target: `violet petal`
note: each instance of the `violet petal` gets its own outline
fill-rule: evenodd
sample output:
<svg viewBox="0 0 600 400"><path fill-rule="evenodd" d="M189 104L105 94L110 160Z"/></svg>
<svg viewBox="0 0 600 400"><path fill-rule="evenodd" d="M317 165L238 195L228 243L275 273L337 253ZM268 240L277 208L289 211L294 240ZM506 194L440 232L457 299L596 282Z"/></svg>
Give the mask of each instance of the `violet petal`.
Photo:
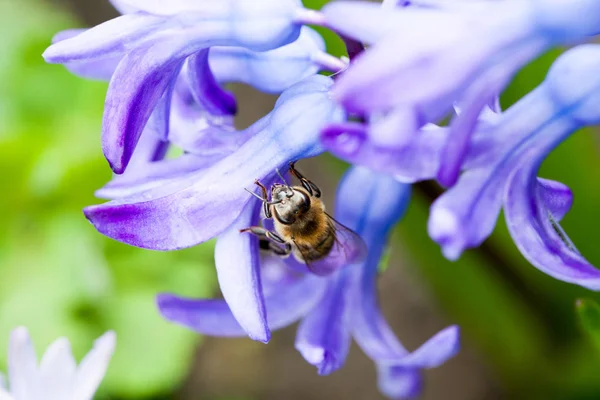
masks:
<svg viewBox="0 0 600 400"><path fill-rule="evenodd" d="M322 132L321 137L323 144L331 153L348 162L367 167L376 171L392 175L402 182L410 183L434 178L438 170L441 151L448 133L447 128L433 127L425 127L403 148L395 149L384 146L380 146L373 141L367 133L367 129L363 124L353 123L343 123L329 126Z"/></svg>
<svg viewBox="0 0 600 400"><path fill-rule="evenodd" d="M190 57L188 60L188 66L189 80L191 91L196 101L211 114L218 115L232 115L236 113L237 107L235 97L231 93L224 90L216 81L212 71L209 65L209 49L203 49Z"/></svg>
<svg viewBox="0 0 600 400"><path fill-rule="evenodd" d="M323 151L318 139L320 130L328 123L339 122L344 114L328 96L332 80L319 74L297 84L282 94L273 112L268 118L268 125L243 144L239 149L210 168L168 184L148 191L101 205L89 207L84 210L86 216L100 232L112 238L135 246L160 250L171 250L195 245L216 236L233 223L250 197L243 189L251 186L254 180L271 174L275 168L284 166L288 161L316 155Z"/></svg>
<svg viewBox="0 0 600 400"><path fill-rule="evenodd" d="M95 58L105 59L110 57L121 56L138 44L146 40L162 28L164 24L163 18L147 14L131 14L118 17L91 28L80 34L53 44L43 54L44 59L50 63L68 63L74 61L83 61Z"/></svg>
<svg viewBox="0 0 600 400"><path fill-rule="evenodd" d="M453 325L442 330L433 336L416 350L405 356L398 362L393 362L394 366L399 366L417 368L434 368L438 367L457 354L460 348L460 331L458 326Z"/></svg>
<svg viewBox="0 0 600 400"><path fill-rule="evenodd" d="M249 203L234 223L219 236L215 249L215 261L218 280L223 296L236 320L252 339L267 343L272 335L267 324L266 310L262 290L260 272L260 262L258 242L249 235L240 234L240 230L254 225L259 221L260 209L256 204Z"/></svg>
<svg viewBox="0 0 600 400"><path fill-rule="evenodd" d="M240 337L248 334L241 327L234 317L227 303L222 300L194 299L188 299L168 294L162 294L157 297L158 307L163 317L170 321L189 328L199 333L208 335ZM276 330L289 325L301 318L313 308L321 298L324 291L326 280L315 277L307 276L297 281L279 285L278 290L269 295L265 294L265 301L269 330Z"/></svg>
<svg viewBox="0 0 600 400"><path fill-rule="evenodd" d="M335 276L329 278L326 293L316 307L304 318L300 324L296 338L295 347L309 363L317 367L319 375L327 375L340 368L344 363L350 347L349 303L350 299L348 287L350 277L346 268L337 272Z"/></svg>
<svg viewBox="0 0 600 400"><path fill-rule="evenodd" d="M573 194L569 187L559 182L540 178L537 178L537 195L551 214L555 221L560 221L571 208L573 201Z"/></svg>
<svg viewBox="0 0 600 400"><path fill-rule="evenodd" d="M378 366L378 388L384 395L392 399L399 399L397 400L416 398L422 391L423 385L421 371L411 368L382 366Z"/></svg>
<svg viewBox="0 0 600 400"><path fill-rule="evenodd" d="M139 48L128 53L120 62L110 82L107 94L103 119L102 143L104 153L114 172L121 173L125 170L141 134L150 116L164 93L182 66L177 53L183 51L187 45L184 40L177 43L167 42L161 42L148 47Z"/></svg>

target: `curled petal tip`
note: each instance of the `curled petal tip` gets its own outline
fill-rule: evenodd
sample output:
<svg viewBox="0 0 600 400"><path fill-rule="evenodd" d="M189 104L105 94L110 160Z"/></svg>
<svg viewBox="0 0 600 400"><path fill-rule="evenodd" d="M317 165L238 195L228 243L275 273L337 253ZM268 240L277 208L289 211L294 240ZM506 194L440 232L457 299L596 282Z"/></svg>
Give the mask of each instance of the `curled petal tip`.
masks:
<svg viewBox="0 0 600 400"><path fill-rule="evenodd" d="M52 63L52 47L50 47L46 49L42 54L43 59L48 63Z"/></svg>
<svg viewBox="0 0 600 400"><path fill-rule="evenodd" d="M159 293L155 298L155 303L158 311L160 315L168 321L172 321L173 317L176 312L171 306L175 297L173 294L167 293Z"/></svg>
<svg viewBox="0 0 600 400"><path fill-rule="evenodd" d="M452 325L446 328L447 333L448 332L452 333L452 334L457 336L457 340L459 340L460 332L460 326L456 325Z"/></svg>
<svg viewBox="0 0 600 400"><path fill-rule="evenodd" d="M573 194L570 188L562 183L541 178L537 178L537 190L539 195L542 199L544 204L555 219L559 221L563 218L570 209L573 202Z"/></svg>
<svg viewBox="0 0 600 400"><path fill-rule="evenodd" d="M330 374L341 367L340 363L338 362L333 354L322 347L318 346L314 346L306 343L301 346L296 346L297 350L300 352L307 362L316 367L318 375L324 376Z"/></svg>
<svg viewBox="0 0 600 400"><path fill-rule="evenodd" d="M117 159L107 159L108 164L111 169L115 174L119 175L123 174L129 161L130 157L129 158L123 157L121 157Z"/></svg>
<svg viewBox="0 0 600 400"><path fill-rule="evenodd" d="M14 340L19 343L24 343L29 341L30 340L29 333L27 328L23 326L20 326L12 330L11 335L11 339Z"/></svg>
<svg viewBox="0 0 600 400"><path fill-rule="evenodd" d="M420 361L425 368L434 368L441 365L459 353L461 345L460 328L456 325L451 325L436 334L416 351L412 354L418 354L420 351L422 357Z"/></svg>
<svg viewBox="0 0 600 400"><path fill-rule="evenodd" d="M115 331L109 330L96 340L95 347L100 347L107 350L111 355L116 346L117 336Z"/></svg>
<svg viewBox="0 0 600 400"><path fill-rule="evenodd" d="M461 245L460 234L460 226L458 218L450 211L444 208L433 208L431 211L428 227L429 234L432 239L441 245L444 256L451 261L457 260L461 255L463 248Z"/></svg>
<svg viewBox="0 0 600 400"><path fill-rule="evenodd" d="M443 168L438 171L437 179L439 183L443 186L447 188L455 185L458 179L459 175L459 171L453 168L452 169L448 168Z"/></svg>
<svg viewBox="0 0 600 400"><path fill-rule="evenodd" d="M249 334L250 339L267 344L268 344L271 338L271 334L270 330L266 330L266 331L260 334Z"/></svg>
<svg viewBox="0 0 600 400"><path fill-rule="evenodd" d="M318 375L323 376L329 375L340 368L341 366L334 356L330 355L326 350L324 353L323 359L318 365Z"/></svg>
<svg viewBox="0 0 600 400"><path fill-rule="evenodd" d="M379 390L387 397L398 400L418 398L422 391L423 387L422 377L420 371L413 368L393 367L378 365L378 382Z"/></svg>
<svg viewBox="0 0 600 400"><path fill-rule="evenodd" d="M59 43L61 42L57 42L57 44L53 44L48 47L42 54L43 59L48 63L53 64L63 63L66 60L63 60L62 54Z"/></svg>
<svg viewBox="0 0 600 400"><path fill-rule="evenodd" d="M116 174L123 174L130 160L133 153L133 148L131 147L133 143L128 136L127 139L124 134L122 137L114 137L115 128L108 129L104 128L102 134L103 138L102 143L102 147L104 155L112 171Z"/></svg>
<svg viewBox="0 0 600 400"><path fill-rule="evenodd" d="M460 349L460 330L457 325L452 325L438 332L414 351L406 355L397 362L392 362L388 365L393 368L397 367L409 369L426 369L437 368L456 355Z"/></svg>
<svg viewBox="0 0 600 400"><path fill-rule="evenodd" d="M439 338L444 338L439 341L443 341L446 344L440 344L441 347L445 348L446 354L446 359L449 359L455 356L460 351L461 345L461 328L457 325L452 325L439 332L436 336Z"/></svg>
<svg viewBox="0 0 600 400"><path fill-rule="evenodd" d="M450 246L446 246L442 244L442 252L445 258L449 260L450 261L457 261L460 257L462 253L462 249L461 249L457 247Z"/></svg>

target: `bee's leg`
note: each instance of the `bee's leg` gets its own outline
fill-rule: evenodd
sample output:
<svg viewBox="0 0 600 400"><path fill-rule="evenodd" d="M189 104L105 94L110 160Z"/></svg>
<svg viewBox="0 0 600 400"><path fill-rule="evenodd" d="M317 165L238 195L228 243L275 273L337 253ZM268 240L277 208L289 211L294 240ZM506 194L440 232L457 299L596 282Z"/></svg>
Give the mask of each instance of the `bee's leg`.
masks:
<svg viewBox="0 0 600 400"><path fill-rule="evenodd" d="M241 233L245 232L249 232L257 236L262 240L269 240L281 244L287 244L287 242L282 238L276 232L270 231L262 227L254 226L239 230Z"/></svg>
<svg viewBox="0 0 600 400"><path fill-rule="evenodd" d="M304 188L312 195L318 198L321 196L321 191L316 184L304 177L300 172L295 169L295 162L289 162L289 169L290 173L300 180Z"/></svg>
<svg viewBox="0 0 600 400"><path fill-rule="evenodd" d="M259 242L260 249L268 251L278 256L283 257L288 256L292 251L292 246L288 243L285 244L285 247L282 247L271 241L267 239L261 239Z"/></svg>
<svg viewBox="0 0 600 400"><path fill-rule="evenodd" d="M255 180L255 184L260 187L260 188L262 192L262 196L265 201L263 201L263 210L266 218L270 219L272 216L270 208L270 205L268 204L269 200L267 188L258 180Z"/></svg>

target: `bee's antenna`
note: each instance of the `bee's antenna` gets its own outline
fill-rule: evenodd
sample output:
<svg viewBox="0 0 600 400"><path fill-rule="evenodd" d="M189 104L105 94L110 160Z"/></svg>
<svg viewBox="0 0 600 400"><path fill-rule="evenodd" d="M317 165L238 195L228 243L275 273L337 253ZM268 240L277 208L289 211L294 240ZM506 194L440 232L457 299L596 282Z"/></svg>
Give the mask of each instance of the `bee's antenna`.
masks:
<svg viewBox="0 0 600 400"><path fill-rule="evenodd" d="M287 187L291 189L291 188L284 176L281 174L279 168L276 168L276 172L279 177L280 177Z"/></svg>
<svg viewBox="0 0 600 400"><path fill-rule="evenodd" d="M287 181L284 176L280 173L279 168L276 168L276 172L277 174L282 180L287 188L289 193L286 195L288 198L293 196L294 192L292 188Z"/></svg>
<svg viewBox="0 0 600 400"><path fill-rule="evenodd" d="M267 201L267 200L262 197L251 191L246 188L243 189L258 199L262 202L271 205L278 204L282 202L281 200L276 201L272 202Z"/></svg>
<svg viewBox="0 0 600 400"><path fill-rule="evenodd" d="M265 203L268 203L268 201L262 197L251 191L246 188L243 189L245 190L252 195L258 199Z"/></svg>

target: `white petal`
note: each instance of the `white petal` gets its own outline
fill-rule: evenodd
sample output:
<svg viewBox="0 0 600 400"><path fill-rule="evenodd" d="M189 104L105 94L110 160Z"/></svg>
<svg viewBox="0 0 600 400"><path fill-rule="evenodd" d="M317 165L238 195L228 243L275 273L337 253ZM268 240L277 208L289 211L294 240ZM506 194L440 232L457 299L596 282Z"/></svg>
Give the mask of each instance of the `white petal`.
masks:
<svg viewBox="0 0 600 400"><path fill-rule="evenodd" d="M72 398L74 400L88 400L92 398L106 372L116 344L116 335L114 331L108 331L101 337L95 341L93 349L84 357L77 371L76 378L75 389Z"/></svg>
<svg viewBox="0 0 600 400"><path fill-rule="evenodd" d="M128 4L127 0L109 0L109 1L117 11L123 14L135 13L135 12L139 11L139 9L133 6Z"/></svg>
<svg viewBox="0 0 600 400"><path fill-rule="evenodd" d="M41 386L44 391L44 400L61 400L68 399L73 389L76 367L76 363L72 355L70 343L67 338L60 338L50 345L43 356L40 365Z"/></svg>
<svg viewBox="0 0 600 400"><path fill-rule="evenodd" d="M10 384L10 390L13 396L19 400L38 400L37 391L39 384L39 373L37 367L37 358L26 327L18 327L11 332L8 354L8 372Z"/></svg>
<svg viewBox="0 0 600 400"><path fill-rule="evenodd" d="M13 396L5 390L5 388L0 388L0 400L15 400Z"/></svg>

